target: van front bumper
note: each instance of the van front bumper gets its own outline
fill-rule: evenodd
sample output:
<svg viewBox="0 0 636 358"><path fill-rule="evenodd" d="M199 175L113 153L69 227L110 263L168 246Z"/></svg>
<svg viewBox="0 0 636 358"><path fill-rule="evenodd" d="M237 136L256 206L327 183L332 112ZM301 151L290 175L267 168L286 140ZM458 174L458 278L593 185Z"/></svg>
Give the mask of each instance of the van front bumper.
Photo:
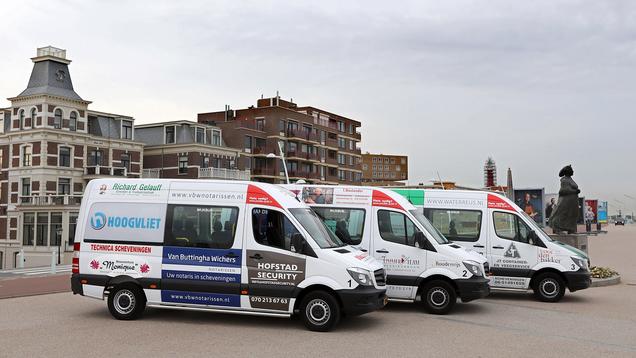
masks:
<svg viewBox="0 0 636 358"><path fill-rule="evenodd" d="M342 304L343 312L347 315L355 316L371 312L379 309L385 306L387 300L386 289L377 289L374 287L365 287L359 286L354 289L337 291Z"/></svg>
<svg viewBox="0 0 636 358"><path fill-rule="evenodd" d="M567 282L568 289L572 292L579 290L586 289L591 286L591 274L588 270L579 269L578 271L570 272L563 272L564 275Z"/></svg>
<svg viewBox="0 0 636 358"><path fill-rule="evenodd" d="M488 296L490 292L489 279L482 277L474 277L467 279L458 279L454 280L458 290L458 296L461 298L462 302L467 302Z"/></svg>
<svg viewBox="0 0 636 358"><path fill-rule="evenodd" d="M82 285L80 281L80 275L76 273L73 273L71 277L71 286L73 294L76 294L83 295L83 289Z"/></svg>

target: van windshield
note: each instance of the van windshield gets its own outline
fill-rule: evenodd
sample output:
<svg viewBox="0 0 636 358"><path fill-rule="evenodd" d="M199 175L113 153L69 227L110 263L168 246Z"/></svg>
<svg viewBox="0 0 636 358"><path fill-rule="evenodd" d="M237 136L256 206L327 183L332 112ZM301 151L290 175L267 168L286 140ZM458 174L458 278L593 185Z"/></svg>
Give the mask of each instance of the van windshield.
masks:
<svg viewBox="0 0 636 358"><path fill-rule="evenodd" d="M325 225L311 209L307 208L298 208L294 209L288 209L303 227L311 236L318 246L323 249L330 248L341 247L346 245L330 230Z"/></svg>
<svg viewBox="0 0 636 358"><path fill-rule="evenodd" d="M436 241L440 244L446 244L450 243L443 234L440 233L429 221L423 214L420 209L408 210L413 216Z"/></svg>

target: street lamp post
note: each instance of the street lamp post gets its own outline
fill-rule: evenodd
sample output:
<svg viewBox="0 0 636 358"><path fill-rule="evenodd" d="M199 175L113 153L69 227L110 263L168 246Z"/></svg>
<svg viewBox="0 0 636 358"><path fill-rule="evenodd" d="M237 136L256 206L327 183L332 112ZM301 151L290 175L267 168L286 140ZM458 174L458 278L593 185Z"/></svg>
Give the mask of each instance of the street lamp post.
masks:
<svg viewBox="0 0 636 358"><path fill-rule="evenodd" d="M280 158L282 161L287 185L291 183L290 182L287 169L282 147L281 145L281 141L278 141L278 148L280 152L280 156L276 156L274 153L269 153L266 158Z"/></svg>
<svg viewBox="0 0 636 358"><path fill-rule="evenodd" d="M56 230L56 237L58 249L57 250L58 258L57 262L59 266L61 263L61 242L62 230L63 229L59 228L57 229Z"/></svg>

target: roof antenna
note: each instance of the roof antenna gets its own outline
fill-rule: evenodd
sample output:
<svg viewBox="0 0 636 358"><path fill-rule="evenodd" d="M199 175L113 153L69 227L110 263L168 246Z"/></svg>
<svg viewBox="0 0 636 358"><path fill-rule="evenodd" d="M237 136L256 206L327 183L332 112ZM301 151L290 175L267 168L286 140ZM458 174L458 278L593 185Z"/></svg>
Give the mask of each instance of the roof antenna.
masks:
<svg viewBox="0 0 636 358"><path fill-rule="evenodd" d="M441 177L439 173L439 171L435 172L437 173L438 179L440 183L441 187L442 185L442 190L445 190L445 186L443 182L442 181Z"/></svg>

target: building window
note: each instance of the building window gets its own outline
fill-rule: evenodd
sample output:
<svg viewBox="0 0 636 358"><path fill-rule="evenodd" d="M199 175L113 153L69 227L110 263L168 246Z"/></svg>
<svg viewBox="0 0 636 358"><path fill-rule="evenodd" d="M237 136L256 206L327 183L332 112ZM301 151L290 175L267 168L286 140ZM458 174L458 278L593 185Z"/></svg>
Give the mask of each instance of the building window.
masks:
<svg viewBox="0 0 636 358"><path fill-rule="evenodd" d="M48 213L37 213L36 230L36 246L48 246Z"/></svg>
<svg viewBox="0 0 636 358"><path fill-rule="evenodd" d="M346 147L346 139L342 138L343 137L338 137L338 147L342 149L345 149Z"/></svg>
<svg viewBox="0 0 636 358"><path fill-rule="evenodd" d="M384 158L384 163L388 163L387 164L389 163L389 158Z"/></svg>
<svg viewBox="0 0 636 358"><path fill-rule="evenodd" d="M28 246L32 246L34 243L34 233L35 213L24 213L23 220L23 245Z"/></svg>
<svg viewBox="0 0 636 358"><path fill-rule="evenodd" d="M209 168L210 158L207 156L203 157L201 157L201 168Z"/></svg>
<svg viewBox="0 0 636 358"><path fill-rule="evenodd" d="M345 132L345 123L343 121L339 121L338 124L338 130L341 132Z"/></svg>
<svg viewBox="0 0 636 358"><path fill-rule="evenodd" d="M343 164L347 164L346 163L345 155L340 153L339 152L337 157L338 159L338 164L345 165Z"/></svg>
<svg viewBox="0 0 636 358"><path fill-rule="evenodd" d="M279 120L279 132L285 132L286 124L285 126L285 121L283 120Z"/></svg>
<svg viewBox="0 0 636 358"><path fill-rule="evenodd" d="M88 160L88 165L91 166L95 166L102 165L102 151L100 150L93 150L89 153Z"/></svg>
<svg viewBox="0 0 636 358"><path fill-rule="evenodd" d="M31 111L31 127L33 128L35 127L36 115L37 112L35 108L32 108Z"/></svg>
<svg viewBox="0 0 636 358"><path fill-rule="evenodd" d="M395 164L395 158L391 158L390 161L391 164Z"/></svg>
<svg viewBox="0 0 636 358"><path fill-rule="evenodd" d="M62 212L52 212L51 214L50 223L51 221L50 230L51 246L61 246L62 226Z"/></svg>
<svg viewBox="0 0 636 358"><path fill-rule="evenodd" d="M31 166L32 164L32 147L27 145L27 146L22 147L22 152L23 150L22 157L22 166Z"/></svg>
<svg viewBox="0 0 636 358"><path fill-rule="evenodd" d="M26 203L30 202L31 190L31 179L29 178L22 178L21 181L21 196L23 197L21 201L24 203Z"/></svg>
<svg viewBox="0 0 636 358"><path fill-rule="evenodd" d="M178 168L178 174L187 174L188 172L188 157L186 156L181 156L179 157Z"/></svg>
<svg viewBox="0 0 636 358"><path fill-rule="evenodd" d="M127 171L131 170L130 169L130 155L127 153L122 153L120 157L120 167L126 168Z"/></svg>
<svg viewBox="0 0 636 358"><path fill-rule="evenodd" d="M58 161L58 166L63 167L70 167L70 165L71 149L68 147L61 147L59 148Z"/></svg>
<svg viewBox="0 0 636 358"><path fill-rule="evenodd" d="M171 144L175 143L175 127L173 126L169 126L165 127L165 136L166 144Z"/></svg>
<svg viewBox="0 0 636 358"><path fill-rule="evenodd" d="M355 148L355 141L351 140L349 142L349 150L354 150Z"/></svg>
<svg viewBox="0 0 636 358"><path fill-rule="evenodd" d="M245 136L244 139L244 151L247 153L251 153L252 143L252 137L250 136Z"/></svg>
<svg viewBox="0 0 636 358"><path fill-rule="evenodd" d="M20 129L24 129L24 116L25 118L24 110L20 110L19 113L19 127Z"/></svg>
<svg viewBox="0 0 636 358"><path fill-rule="evenodd" d="M122 122L122 139L128 139L132 140L133 138L133 125L132 121L124 120Z"/></svg>
<svg viewBox="0 0 636 358"><path fill-rule="evenodd" d="M74 242L76 227L77 223L78 213L76 212L71 212L73 213L69 213L69 220L68 235L69 239L68 244L71 248L73 246Z"/></svg>
<svg viewBox="0 0 636 358"><path fill-rule="evenodd" d="M72 112L70 113L69 130L72 131L76 131L77 127L77 114L76 112Z"/></svg>
<svg viewBox="0 0 636 358"><path fill-rule="evenodd" d="M261 131L265 131L265 119L256 119L255 124L256 122L256 130Z"/></svg>
<svg viewBox="0 0 636 358"><path fill-rule="evenodd" d="M338 170L338 179L341 181L345 181L346 179L346 172L342 170Z"/></svg>
<svg viewBox="0 0 636 358"><path fill-rule="evenodd" d="M217 130L213 130L212 133L212 144L216 146L220 146L221 144L221 132Z"/></svg>
<svg viewBox="0 0 636 358"><path fill-rule="evenodd" d="M196 128L195 131L195 139L196 143L203 144L205 144L205 129L203 128Z"/></svg>
<svg viewBox="0 0 636 358"><path fill-rule="evenodd" d="M54 127L55 129L59 129L61 128L62 120L62 110L58 108L58 109L55 110L54 115Z"/></svg>
<svg viewBox="0 0 636 358"><path fill-rule="evenodd" d="M362 169L365 171L369 170L368 169L368 164L363 164Z"/></svg>
<svg viewBox="0 0 636 358"><path fill-rule="evenodd" d="M69 178L58 178L58 195L70 195L71 193L71 179Z"/></svg>
<svg viewBox="0 0 636 358"><path fill-rule="evenodd" d="M354 166L355 164L355 157L353 156L349 156L349 164L350 166Z"/></svg>

